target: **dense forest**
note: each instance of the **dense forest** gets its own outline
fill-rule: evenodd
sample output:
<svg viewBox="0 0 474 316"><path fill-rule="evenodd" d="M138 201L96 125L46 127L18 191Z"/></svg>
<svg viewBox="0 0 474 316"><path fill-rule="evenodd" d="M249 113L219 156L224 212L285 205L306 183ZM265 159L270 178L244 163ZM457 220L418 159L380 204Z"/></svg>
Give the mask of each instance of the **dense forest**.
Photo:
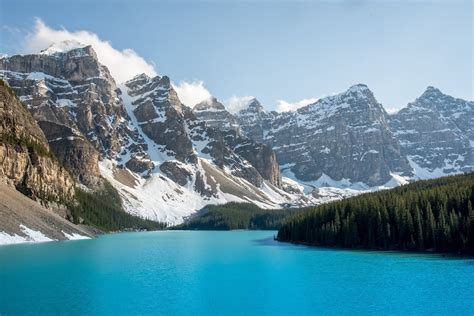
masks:
<svg viewBox="0 0 474 316"><path fill-rule="evenodd" d="M132 215L125 212L121 204L121 200L118 193L112 185L108 182L104 180L104 185L102 189L94 191L86 191L76 187L76 202L69 207L72 217L72 221L76 224L83 224L96 227L106 232L128 230L156 230L165 228L167 225L157 222L143 219Z"/></svg>
<svg viewBox="0 0 474 316"><path fill-rule="evenodd" d="M370 193L318 206L290 217L278 231L278 240L320 246L330 246L354 248L409 250L447 252L474 253L474 173L430 180L419 181L393 189Z"/></svg>
<svg viewBox="0 0 474 316"><path fill-rule="evenodd" d="M280 227L284 219L295 212L295 209L267 210L262 209L255 205L250 203L238 203L232 202L222 205L211 205L207 206L189 219L183 224L172 228L175 229L198 230L222 230L245 229L251 229L274 230Z"/></svg>

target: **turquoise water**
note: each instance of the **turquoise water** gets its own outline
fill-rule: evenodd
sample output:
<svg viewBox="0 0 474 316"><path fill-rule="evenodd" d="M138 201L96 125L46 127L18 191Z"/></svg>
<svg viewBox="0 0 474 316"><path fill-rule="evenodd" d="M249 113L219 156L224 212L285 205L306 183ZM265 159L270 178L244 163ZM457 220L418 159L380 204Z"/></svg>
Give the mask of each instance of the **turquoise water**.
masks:
<svg viewBox="0 0 474 316"><path fill-rule="evenodd" d="M275 232L253 231L213 232L185 231L166 231L143 233L126 233L103 236L95 240L56 242L31 245L0 246L0 315L49 314L81 315L88 314L114 315L139 314L231 315L236 314L254 315L377 314L474 315L474 260L426 255L329 250L279 243L271 240Z"/></svg>

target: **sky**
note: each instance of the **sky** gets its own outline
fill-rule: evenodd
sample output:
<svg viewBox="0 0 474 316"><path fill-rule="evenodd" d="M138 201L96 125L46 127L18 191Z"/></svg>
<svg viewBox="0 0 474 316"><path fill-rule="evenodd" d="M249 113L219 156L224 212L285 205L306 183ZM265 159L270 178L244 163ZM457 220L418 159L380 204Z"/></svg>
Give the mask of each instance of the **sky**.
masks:
<svg viewBox="0 0 474 316"><path fill-rule="evenodd" d="M98 52L99 60L108 66L117 81L122 81L139 73L169 75L183 103L189 105L214 95L235 112L252 97L257 97L268 110L293 110L325 96L341 92L358 82L367 84L379 102L390 111L401 108L422 94L428 85L435 86L445 93L468 100L474 100L473 67L474 40L473 35L474 1L368 1L346 0L324 1L222 1L82 0L0 0L0 53L9 55L37 52L55 41L72 38L93 45Z"/></svg>

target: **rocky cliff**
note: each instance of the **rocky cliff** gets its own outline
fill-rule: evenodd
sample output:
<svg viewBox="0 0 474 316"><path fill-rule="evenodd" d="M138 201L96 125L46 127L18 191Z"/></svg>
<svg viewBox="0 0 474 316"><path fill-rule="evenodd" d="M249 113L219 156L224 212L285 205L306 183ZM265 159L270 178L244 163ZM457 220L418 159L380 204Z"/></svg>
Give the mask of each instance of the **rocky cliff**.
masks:
<svg viewBox="0 0 474 316"><path fill-rule="evenodd" d="M419 178L428 178L437 177L447 174L470 171L474 169L474 103L443 94L440 90L429 86L421 96L397 113L391 116L389 120L391 128L400 142L403 152L408 158Z"/></svg>
<svg viewBox="0 0 474 316"><path fill-rule="evenodd" d="M19 191L31 198L51 202L65 203L72 200L74 193L74 183L68 172L60 164L52 153L45 136L35 120L9 87L1 80L0 83L0 180L14 187Z"/></svg>
<svg viewBox="0 0 474 316"><path fill-rule="evenodd" d="M262 207L279 207L283 205L308 205L405 182L416 177L422 178L473 170L473 130L472 123L473 103L444 95L436 89L430 88L418 99L395 115L389 116L366 85L358 84L339 94L327 97L293 112L267 112L257 99L252 99L246 108L234 115L228 112L222 103L215 98L204 101L192 109L182 104L168 77L139 75L118 86L105 66L101 65L92 47L80 45L54 45L41 53L0 58L0 76L9 83L38 123L44 140L59 160L79 182L91 188L100 187L102 177L108 179L119 192L126 210L134 215L175 224L204 205L237 201L251 201Z"/></svg>
<svg viewBox="0 0 474 316"><path fill-rule="evenodd" d="M221 130L233 130L240 134L239 123L236 118L236 117L226 110L225 106L214 97L212 97L208 100L205 100L198 104L194 106L193 110L192 110L197 119L206 122L209 127L215 128Z"/></svg>
<svg viewBox="0 0 474 316"><path fill-rule="evenodd" d="M61 52L51 48L39 54L19 55L0 59L0 76L6 80L25 104L34 117L40 124L53 150L63 164L67 165L78 180L87 185L93 187L98 184L100 175L98 170L97 163L99 156L108 157L115 155L134 133L128 129L127 121L128 117L120 98L120 92L117 87L107 68L99 63L95 52L91 46L84 46Z"/></svg>

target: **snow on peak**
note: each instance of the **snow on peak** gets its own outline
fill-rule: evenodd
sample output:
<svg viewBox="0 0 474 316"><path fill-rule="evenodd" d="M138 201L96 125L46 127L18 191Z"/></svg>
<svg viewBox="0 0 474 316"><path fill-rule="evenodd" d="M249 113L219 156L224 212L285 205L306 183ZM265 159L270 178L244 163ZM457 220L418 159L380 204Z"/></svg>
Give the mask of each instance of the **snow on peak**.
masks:
<svg viewBox="0 0 474 316"><path fill-rule="evenodd" d="M258 100L259 99L255 98L255 97L249 100L247 105L244 109L244 111L259 112L265 112L265 111L262 105Z"/></svg>
<svg viewBox="0 0 474 316"><path fill-rule="evenodd" d="M356 84L352 86L345 92L348 93L359 93L370 92L370 90L367 85L363 84Z"/></svg>
<svg viewBox="0 0 474 316"><path fill-rule="evenodd" d="M128 83L129 83L137 81L142 81L149 82L151 79L147 74L143 73L136 75L131 79L125 82Z"/></svg>
<svg viewBox="0 0 474 316"><path fill-rule="evenodd" d="M432 86L428 86L422 95L422 97L440 96L441 96L445 95L437 88Z"/></svg>
<svg viewBox="0 0 474 316"><path fill-rule="evenodd" d="M74 40L63 40L65 41L57 42L52 44L47 48L41 51L40 53L43 54L47 55L51 55L59 53L65 53L75 49L83 48L87 46L88 45L86 45Z"/></svg>

